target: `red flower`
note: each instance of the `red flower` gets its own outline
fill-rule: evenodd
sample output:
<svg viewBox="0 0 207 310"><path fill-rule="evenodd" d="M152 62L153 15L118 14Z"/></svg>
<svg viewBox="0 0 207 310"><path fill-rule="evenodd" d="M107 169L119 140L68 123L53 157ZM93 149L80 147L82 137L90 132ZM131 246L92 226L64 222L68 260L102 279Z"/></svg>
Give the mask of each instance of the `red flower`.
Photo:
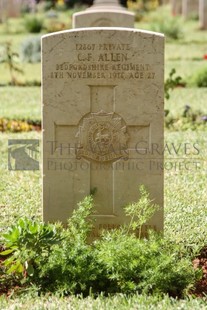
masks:
<svg viewBox="0 0 207 310"><path fill-rule="evenodd" d="M207 54L204 54L203 59L207 60Z"/></svg>

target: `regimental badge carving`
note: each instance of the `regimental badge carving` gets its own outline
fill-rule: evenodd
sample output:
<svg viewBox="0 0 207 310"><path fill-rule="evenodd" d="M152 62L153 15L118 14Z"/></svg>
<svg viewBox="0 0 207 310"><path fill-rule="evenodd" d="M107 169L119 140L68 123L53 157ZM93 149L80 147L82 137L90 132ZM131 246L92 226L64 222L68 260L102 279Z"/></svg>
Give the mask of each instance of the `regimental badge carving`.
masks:
<svg viewBox="0 0 207 310"><path fill-rule="evenodd" d="M113 161L121 158L128 159L128 151L127 144L128 138L127 129L126 125L124 121L120 116L115 113L107 113L103 111L99 111L101 112L87 114L81 121L79 126L79 130L77 136L79 139L79 144L80 146L77 151L77 159L84 158L102 162Z"/></svg>

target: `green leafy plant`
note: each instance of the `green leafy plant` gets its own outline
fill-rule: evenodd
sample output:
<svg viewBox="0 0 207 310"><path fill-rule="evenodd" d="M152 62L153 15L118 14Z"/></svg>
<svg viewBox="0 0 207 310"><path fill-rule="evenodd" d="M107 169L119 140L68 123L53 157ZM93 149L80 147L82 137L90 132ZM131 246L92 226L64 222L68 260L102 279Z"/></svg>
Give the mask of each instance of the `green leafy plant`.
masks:
<svg viewBox="0 0 207 310"><path fill-rule="evenodd" d="M164 86L165 98L168 99L170 98L170 90L172 90L176 87L182 83L182 85L184 85L182 81L182 78L179 76L173 76L176 74L176 70L174 68L170 71L169 76L166 80Z"/></svg>
<svg viewBox="0 0 207 310"><path fill-rule="evenodd" d="M41 265L42 261L47 260L51 251L52 246L60 241L60 237L57 230L55 226L38 222L33 220L31 220L24 218L26 219L20 219L17 224L8 229L7 233L3 234L3 239L5 250L0 253L0 255L4 256L8 256L4 262L8 274L15 274L21 278L25 276L32 277L38 276L39 269Z"/></svg>
<svg viewBox="0 0 207 310"><path fill-rule="evenodd" d="M24 21L24 25L26 29L29 33L40 33L42 31L43 27L43 25L44 21L36 16L34 15L30 16L26 16Z"/></svg>
<svg viewBox="0 0 207 310"><path fill-rule="evenodd" d="M144 185L141 185L139 188L140 195L140 199L136 202L130 204L125 207L125 211L126 215L131 217L131 219L130 223L128 227L128 231L133 230L133 231L138 230L138 234L139 238L141 238L142 228L143 226L152 216L159 208L159 205L151 203L154 201L149 198L149 193Z"/></svg>
<svg viewBox="0 0 207 310"><path fill-rule="evenodd" d="M20 67L18 61L17 61L19 57L18 53L17 53L12 50L12 46L11 42L5 42L3 45L4 49L3 50L3 57L1 58L1 62L6 64L7 68L8 67L11 79L11 85L18 85L18 82L16 77L16 73L24 74L22 73L24 73L22 69Z"/></svg>

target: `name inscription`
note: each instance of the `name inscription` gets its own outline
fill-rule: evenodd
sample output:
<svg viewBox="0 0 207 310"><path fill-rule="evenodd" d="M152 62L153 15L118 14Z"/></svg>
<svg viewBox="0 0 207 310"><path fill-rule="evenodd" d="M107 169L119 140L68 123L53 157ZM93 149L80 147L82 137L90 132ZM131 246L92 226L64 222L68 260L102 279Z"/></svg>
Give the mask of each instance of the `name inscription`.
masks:
<svg viewBox="0 0 207 310"><path fill-rule="evenodd" d="M127 79L137 79L144 80L150 79L150 80L155 78L155 73L151 64L145 63L138 63L133 60L135 52L130 44L75 44L75 50L77 51L75 60L56 64L54 69L49 75L51 79L120 79L124 80Z"/></svg>

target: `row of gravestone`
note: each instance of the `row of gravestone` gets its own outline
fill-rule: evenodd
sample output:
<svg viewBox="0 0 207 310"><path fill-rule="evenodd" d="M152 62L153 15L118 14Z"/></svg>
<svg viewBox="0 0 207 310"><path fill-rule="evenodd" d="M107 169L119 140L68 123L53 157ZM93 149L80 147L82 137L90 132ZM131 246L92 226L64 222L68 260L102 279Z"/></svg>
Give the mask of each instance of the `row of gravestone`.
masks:
<svg viewBox="0 0 207 310"><path fill-rule="evenodd" d="M97 0L93 8L74 15L74 25L75 29L47 35L42 38L42 88L43 114L43 217L45 221L61 221L65 223L80 200L94 191L95 210L93 216L96 220L91 237L98 237L102 229L113 229L128 221L124 213L123 206L139 198L138 188L142 183L146 186L154 202L160 205L160 209L155 213L144 229L152 228L159 231L163 229L163 141L164 91L164 36L161 34L138 30L133 28L133 15L124 9L114 0L108 1L104 5Z"/></svg>
<svg viewBox="0 0 207 310"><path fill-rule="evenodd" d="M83 24L84 27L107 26L111 27L112 26L133 27L134 18L133 13L127 12L118 2L118 0L105 0L104 3L100 0L95 0L93 6L84 12L74 14L73 21L73 28L80 28ZM162 4L166 3L171 2L172 12L173 15L177 15L182 14L186 18L193 15L199 15L200 25L201 29L207 29L207 0L165 0ZM0 20L3 20L7 16L12 17L16 17L20 15L21 9L23 5L28 5L28 1L24 0L0 0ZM31 9L35 10L35 0L31 0L29 4Z"/></svg>
<svg viewBox="0 0 207 310"><path fill-rule="evenodd" d="M134 23L134 14L126 11L120 4L119 6L118 0L95 0L94 5L90 8L84 12L74 14L73 19L73 28L87 27L104 26L112 26L133 27ZM207 29L207 0L171 0L172 14L177 15L182 14L184 18L192 17L198 15L199 15L200 25L201 29ZM169 1L165 1L166 4Z"/></svg>
<svg viewBox="0 0 207 310"><path fill-rule="evenodd" d="M175 15L181 15L181 13L183 17L187 19L187 18L195 16L199 16L200 28L203 29L207 29L207 0L171 0L172 10L172 14Z"/></svg>

